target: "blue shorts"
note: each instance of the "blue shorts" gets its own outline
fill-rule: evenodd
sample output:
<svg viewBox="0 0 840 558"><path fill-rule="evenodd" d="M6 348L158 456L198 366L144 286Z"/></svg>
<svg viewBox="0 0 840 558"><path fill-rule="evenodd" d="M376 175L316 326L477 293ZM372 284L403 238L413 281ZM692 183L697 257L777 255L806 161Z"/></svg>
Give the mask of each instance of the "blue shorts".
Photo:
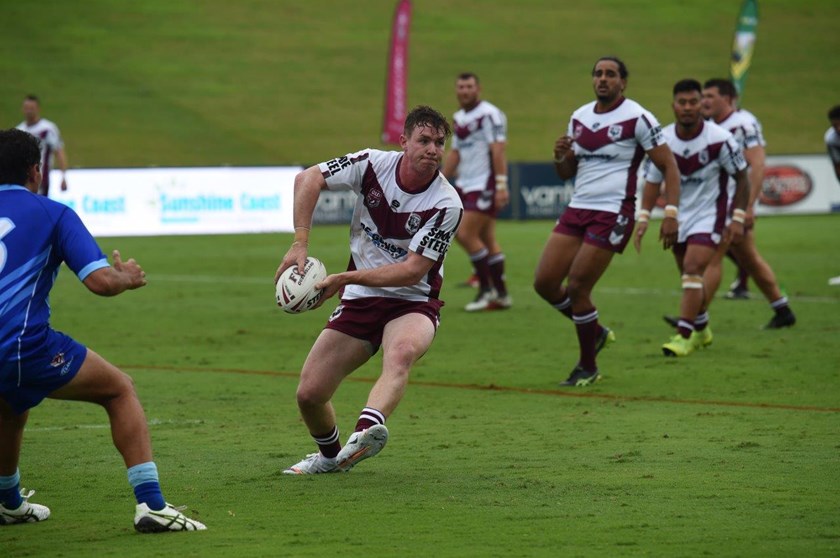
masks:
<svg viewBox="0 0 840 558"><path fill-rule="evenodd" d="M49 329L43 347L33 355L22 360L7 361L0 363L0 397L11 406L14 412L20 414L37 405L50 394L70 382L77 374L87 355L87 348L63 333Z"/></svg>

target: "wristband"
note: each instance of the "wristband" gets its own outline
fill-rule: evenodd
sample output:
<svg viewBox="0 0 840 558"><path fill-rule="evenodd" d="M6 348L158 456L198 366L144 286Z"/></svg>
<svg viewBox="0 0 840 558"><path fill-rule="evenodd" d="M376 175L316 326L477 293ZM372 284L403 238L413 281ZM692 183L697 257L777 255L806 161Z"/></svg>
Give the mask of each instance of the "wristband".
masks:
<svg viewBox="0 0 840 558"><path fill-rule="evenodd" d="M561 158L554 157L554 163L557 164L563 164L565 161L565 156Z"/></svg>
<svg viewBox="0 0 840 558"><path fill-rule="evenodd" d="M504 192L508 190L508 176L506 175L500 174L495 176L495 185L496 191Z"/></svg>
<svg viewBox="0 0 840 558"><path fill-rule="evenodd" d="M664 210L665 218L672 218L676 219L678 216L678 208L674 205L670 204L665 206Z"/></svg>
<svg viewBox="0 0 840 558"><path fill-rule="evenodd" d="M308 247L308 241L296 240L294 242L293 240L292 246L299 245L299 246Z"/></svg>
<svg viewBox="0 0 840 558"><path fill-rule="evenodd" d="M745 210L739 209L734 209L733 212L732 221L744 224L745 222L746 213Z"/></svg>
<svg viewBox="0 0 840 558"><path fill-rule="evenodd" d="M296 226L295 225L294 230L303 229L310 231L311 229L311 227L307 226Z"/></svg>
<svg viewBox="0 0 840 558"><path fill-rule="evenodd" d="M649 220L651 211L644 209L640 209L638 213L637 220L637 222L642 223L647 223Z"/></svg>

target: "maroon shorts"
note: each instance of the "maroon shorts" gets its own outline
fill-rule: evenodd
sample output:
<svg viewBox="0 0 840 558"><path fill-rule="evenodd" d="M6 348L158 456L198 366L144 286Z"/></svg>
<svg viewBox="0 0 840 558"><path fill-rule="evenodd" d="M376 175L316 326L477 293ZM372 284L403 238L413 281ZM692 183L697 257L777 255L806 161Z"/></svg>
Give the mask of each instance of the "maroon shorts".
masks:
<svg viewBox="0 0 840 558"><path fill-rule="evenodd" d="M343 300L331 314L325 327L370 342L375 353L381 345L385 326L391 321L404 315L412 313L419 313L429 318L436 330L440 322L440 309L444 304L441 300L434 299L424 302L402 300L397 298L379 297L368 297L359 299Z"/></svg>
<svg viewBox="0 0 840 558"><path fill-rule="evenodd" d="M630 204L625 204L629 209L623 207L620 213L567 207L556 224L553 232L581 238L584 242L619 254L623 252L631 237L635 222Z"/></svg>
<svg viewBox="0 0 840 558"><path fill-rule="evenodd" d="M716 251L720 243L720 235L713 235L710 233L697 233L699 234L690 235L685 242L677 243L673 246L672 251L676 254L684 256L687 250L688 245L700 245L709 247ZM717 243L714 239L713 236L718 238Z"/></svg>
<svg viewBox="0 0 840 558"><path fill-rule="evenodd" d="M469 211L481 213L494 218L496 214L495 197L495 191L488 189L466 193L462 192L460 189L456 188L462 202L465 211Z"/></svg>

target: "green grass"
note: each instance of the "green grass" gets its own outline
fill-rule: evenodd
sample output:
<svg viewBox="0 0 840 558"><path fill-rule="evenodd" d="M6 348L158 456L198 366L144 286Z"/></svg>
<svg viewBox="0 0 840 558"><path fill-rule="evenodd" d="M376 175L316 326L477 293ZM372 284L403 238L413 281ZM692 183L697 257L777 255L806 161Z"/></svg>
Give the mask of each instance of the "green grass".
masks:
<svg viewBox="0 0 840 558"><path fill-rule="evenodd" d="M372 0L356 5L319 1L225 0L116 2L112 0L13 2L0 0L0 19L7 22L3 37L16 51L0 58L0 117L7 127L19 123L21 97L30 92L41 94L45 116L56 121L64 134L71 165L80 167L284 164L316 162L366 146L379 146L387 49L395 0ZM454 75L468 69L482 76L485 97L507 111L510 126L509 155L512 161L548 160L554 140L564 130L571 111L593 98L589 73L595 59L607 53L625 58L631 72L627 94L654 112L663 124L671 121L670 92L674 82L685 77L708 78L728 75L732 36L740 1L595 0L571 4L545 0L507 2L500 0L414 1L409 70L409 104L429 103L449 115L455 110ZM825 66L837 53L836 22L840 17L840 4L832 0L762 0L755 55L743 101L763 122L769 153L822 153L827 109L837 103L837 75Z"/></svg>
<svg viewBox="0 0 840 558"><path fill-rule="evenodd" d="M826 285L828 277L838 275L838 216L770 217L759 221L759 246L788 292L800 322L788 331L760 331L771 314L765 301L716 301L711 310L715 341L709 349L680 360L663 358L659 348L670 333L660 316L679 307L679 279L670 255L658 250L650 234L641 257L630 251L615 260L593 294L603 320L619 337L598 359L606 378L588 389L557 389L578 356L572 324L537 299L530 286L534 266L551 227L549 222L498 223L515 305L511 311L474 315L461 311L473 292L454 286L468 274L467 257L456 247L448 258L442 326L432 348L416 367L405 399L388 422L392 438L384 451L349 474L290 479L279 472L314 448L299 417L294 396L299 368L334 304L294 317L274 307L271 279L291 235L262 235L101 239L106 253L116 247L145 266L150 285L111 300L93 297L64 269L51 298L55 327L68 332L132 374L145 407L167 499L185 504L210 527L206 533L156 537L135 535L131 527L133 500L119 456L112 446L104 412L93 405L48 401L33 411L25 437L21 468L23 484L38 489L36 500L51 507L54 515L44 524L0 528L0 546L8 556L320 556L337 554L384 556L836 556L840 550L838 438L840 427L840 350L838 346L840 289ZM377 356L342 385L334 401L345 440L382 362ZM310 250L333 271L344 268L347 257L346 226L326 226L313 229Z"/></svg>

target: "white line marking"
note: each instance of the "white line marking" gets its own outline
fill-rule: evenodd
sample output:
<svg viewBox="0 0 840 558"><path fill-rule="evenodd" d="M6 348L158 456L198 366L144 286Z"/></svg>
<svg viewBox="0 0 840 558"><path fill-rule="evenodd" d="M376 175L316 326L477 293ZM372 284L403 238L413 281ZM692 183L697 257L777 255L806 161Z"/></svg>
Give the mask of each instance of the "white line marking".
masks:
<svg viewBox="0 0 840 558"><path fill-rule="evenodd" d="M81 424L79 425L73 425L46 427L26 428L26 433L35 432L44 432L68 430L87 429L110 429L110 424ZM146 422L149 426L172 425L182 425L203 424L207 422L206 420L170 420L152 419Z"/></svg>
<svg viewBox="0 0 840 558"><path fill-rule="evenodd" d="M156 275L150 274L146 277L151 281L192 283L217 283L269 285L273 282L273 278L229 276L195 275ZM682 296L682 290L647 288L623 287L619 288L611 287L596 287L594 292L635 296L659 296L678 297ZM789 299L796 302L811 303L824 303L835 304L840 303L838 298L814 296L792 296L788 295ZM751 294L751 300L762 301L762 296L757 292ZM724 298L723 292L715 298Z"/></svg>

